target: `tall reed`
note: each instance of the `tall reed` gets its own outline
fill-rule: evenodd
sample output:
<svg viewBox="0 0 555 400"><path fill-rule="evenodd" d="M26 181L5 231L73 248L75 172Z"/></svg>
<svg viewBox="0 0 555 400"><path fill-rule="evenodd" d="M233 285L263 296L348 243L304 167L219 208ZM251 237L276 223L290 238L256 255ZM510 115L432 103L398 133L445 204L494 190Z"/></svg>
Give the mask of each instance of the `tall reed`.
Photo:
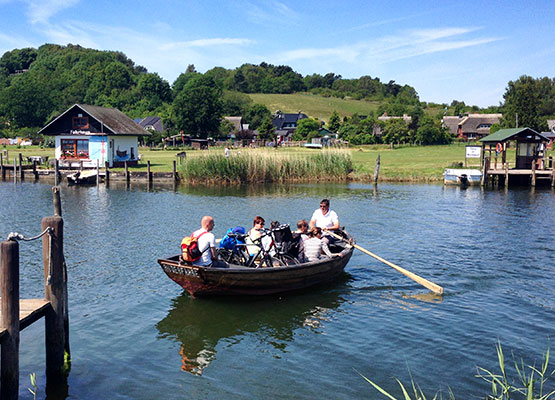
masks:
<svg viewBox="0 0 555 400"><path fill-rule="evenodd" d="M339 149L323 150L313 154L300 154L282 153L278 151L265 149L247 149L249 150L234 153L227 158L219 152L209 151L196 157L188 159L181 167L179 171L185 180L194 183L266 183L296 181L331 181L346 180L353 169L352 159L349 151Z"/></svg>
<svg viewBox="0 0 555 400"><path fill-rule="evenodd" d="M506 363L501 344L499 341L496 347L498 359L499 371L500 372L496 373L477 366L478 372L476 376L491 384L491 394L485 394L485 400L508 400L512 399L541 400L549 400L555 398L555 388L547 389L546 385L551 377L555 376L555 369L550 369L550 353L549 348L544 355L540 368L534 364L530 365L525 365L522 359L518 363L513 356L514 371L518 377L509 377ZM395 379L399 385L402 392L404 400L426 400L427 398L423 391L414 381L410 374L411 384L408 390L399 379ZM359 373L363 378L385 397L391 400L401 400L388 392L371 380ZM455 400L455 396L449 387L448 400ZM441 399L443 398L442 392L435 394L432 400Z"/></svg>

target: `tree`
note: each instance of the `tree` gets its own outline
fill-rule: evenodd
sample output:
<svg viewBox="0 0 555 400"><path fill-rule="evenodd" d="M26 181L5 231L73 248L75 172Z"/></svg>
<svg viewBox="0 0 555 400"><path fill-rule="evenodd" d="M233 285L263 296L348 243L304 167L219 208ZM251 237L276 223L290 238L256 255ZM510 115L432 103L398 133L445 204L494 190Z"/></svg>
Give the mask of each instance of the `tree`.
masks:
<svg viewBox="0 0 555 400"><path fill-rule="evenodd" d="M259 138L265 140L271 140L275 141L276 137L275 136L275 128L270 117L268 115L267 117L263 119L259 126L258 125Z"/></svg>
<svg viewBox="0 0 555 400"><path fill-rule="evenodd" d="M244 119L251 129L255 130L259 129L259 128L264 120L269 119L271 123L271 113L266 106L256 103L250 107L244 115Z"/></svg>
<svg viewBox="0 0 555 400"><path fill-rule="evenodd" d="M321 123L319 120L310 118L305 118L298 121L297 127L294 136L294 140L304 140L308 138L311 133L316 132L316 134L321 127Z"/></svg>
<svg viewBox="0 0 555 400"><path fill-rule="evenodd" d="M223 92L222 100L223 114L229 116L241 116L245 114L250 107L253 102L251 98L247 95L236 91L227 91L227 90Z"/></svg>
<svg viewBox="0 0 555 400"><path fill-rule="evenodd" d="M423 116L420 120L420 124L416 132L415 139L418 143L419 142L424 145L437 144L446 144L451 141L451 137L447 130L441 126L441 122L439 120L429 116Z"/></svg>
<svg viewBox="0 0 555 400"><path fill-rule="evenodd" d="M338 132L339 129L341 125L340 117L338 113L334 110L330 116L328 126L329 130L333 132Z"/></svg>
<svg viewBox="0 0 555 400"><path fill-rule="evenodd" d="M384 125L382 131L382 138L384 142L389 144L406 142L410 141L409 130L407 125L405 121L401 118L393 118L384 122Z"/></svg>
<svg viewBox="0 0 555 400"><path fill-rule="evenodd" d="M218 134L223 109L221 98L222 91L211 76L204 76L199 74L190 79L183 88L177 95L173 103L174 112L174 116L177 128L182 130L195 136L205 138L210 135Z"/></svg>
<svg viewBox="0 0 555 400"><path fill-rule="evenodd" d="M504 95L504 113L501 121L501 125L506 128L516 127L517 124L516 119L518 114L518 127L528 127L538 131L547 130L547 125L545 121L546 114L542 114L542 104L548 104L550 100L555 99L555 89L554 81L548 78L545 78L537 80L529 76L522 76L516 81L510 81Z"/></svg>

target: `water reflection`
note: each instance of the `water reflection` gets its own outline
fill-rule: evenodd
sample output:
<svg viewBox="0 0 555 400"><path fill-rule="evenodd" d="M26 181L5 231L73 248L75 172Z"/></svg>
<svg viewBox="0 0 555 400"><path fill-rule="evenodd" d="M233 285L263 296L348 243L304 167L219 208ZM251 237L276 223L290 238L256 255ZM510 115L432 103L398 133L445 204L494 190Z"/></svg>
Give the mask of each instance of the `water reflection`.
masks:
<svg viewBox="0 0 555 400"><path fill-rule="evenodd" d="M185 292L172 300L172 307L167 316L156 325L161 338L170 338L180 343L181 370L199 376L215 357L217 345L225 339L233 339L233 343L240 342L247 333L251 340L254 338L261 343L269 344L279 351L286 352L288 343L293 342L295 330L304 328L318 333L322 326L341 305L345 301L342 297L340 288L324 287L308 293L298 293L291 296L254 298L227 298L193 299Z"/></svg>

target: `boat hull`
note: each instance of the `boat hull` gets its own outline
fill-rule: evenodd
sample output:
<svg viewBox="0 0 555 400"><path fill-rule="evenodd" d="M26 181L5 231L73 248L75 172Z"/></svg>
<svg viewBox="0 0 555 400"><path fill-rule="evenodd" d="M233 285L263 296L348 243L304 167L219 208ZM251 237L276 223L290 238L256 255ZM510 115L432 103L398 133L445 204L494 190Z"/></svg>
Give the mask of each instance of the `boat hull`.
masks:
<svg viewBox="0 0 555 400"><path fill-rule="evenodd" d="M454 185L471 186L480 185L482 176L482 171L475 169L446 169L444 172L444 184L449 185Z"/></svg>
<svg viewBox="0 0 555 400"><path fill-rule="evenodd" d="M179 262L179 256L175 256L165 259L159 259L158 262L168 277L181 286L193 296L222 295L265 295L297 290L332 281L338 278L343 272L353 253L353 247L346 247L338 256L313 262L282 267L266 268L250 268L226 263L226 268L194 266Z"/></svg>

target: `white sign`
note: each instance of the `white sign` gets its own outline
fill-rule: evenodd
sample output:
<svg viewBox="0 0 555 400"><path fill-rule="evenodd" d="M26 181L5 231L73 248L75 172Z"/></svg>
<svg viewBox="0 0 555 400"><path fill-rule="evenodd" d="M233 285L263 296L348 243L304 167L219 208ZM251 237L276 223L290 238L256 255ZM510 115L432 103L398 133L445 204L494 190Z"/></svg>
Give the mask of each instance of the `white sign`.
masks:
<svg viewBox="0 0 555 400"><path fill-rule="evenodd" d="M481 147L479 146L466 146L466 158L481 158Z"/></svg>

